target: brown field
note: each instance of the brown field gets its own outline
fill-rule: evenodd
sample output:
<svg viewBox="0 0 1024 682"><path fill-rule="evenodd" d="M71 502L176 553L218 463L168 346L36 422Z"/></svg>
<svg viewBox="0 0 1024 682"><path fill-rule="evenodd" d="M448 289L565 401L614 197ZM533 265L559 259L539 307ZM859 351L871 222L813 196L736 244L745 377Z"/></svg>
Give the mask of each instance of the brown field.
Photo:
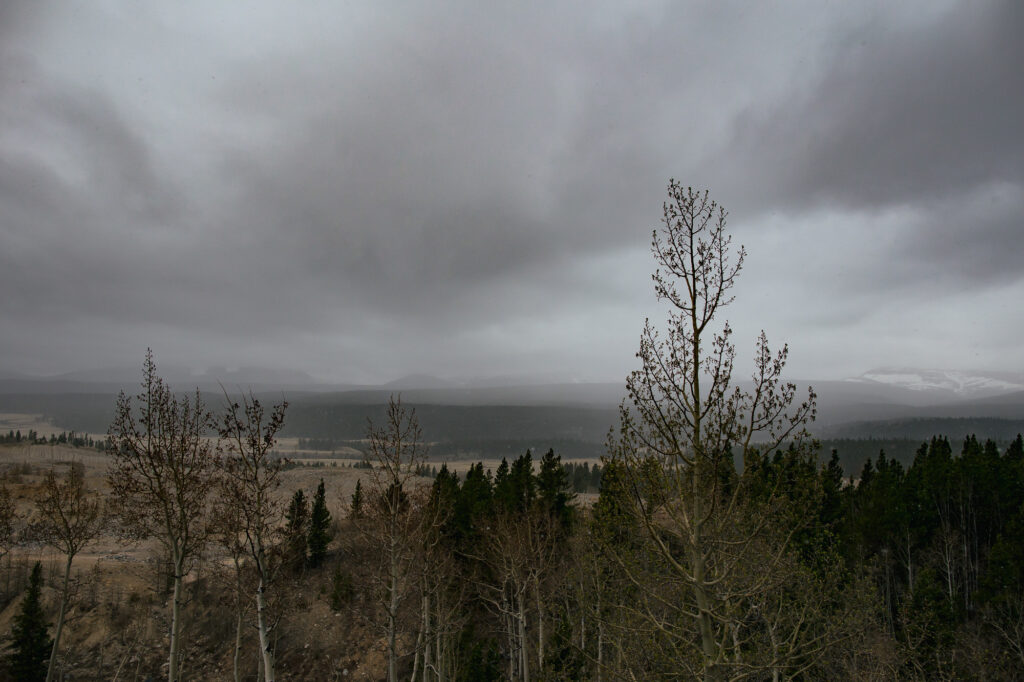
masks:
<svg viewBox="0 0 1024 682"><path fill-rule="evenodd" d="M34 500L47 470L52 468L62 474L73 460L85 464L86 482L90 488L103 494L110 492L105 475L110 461L106 454L87 448L73 448L62 445L0 445L0 476L4 476L21 513L34 510ZM282 471L280 492L282 499L291 497L295 490L301 489L311 498L321 478L324 479L328 504L333 516L341 515L353 492L358 479L368 477L367 470L351 468L352 459L307 459L296 458L291 461L299 466ZM117 550L131 552L138 550L118 545Z"/></svg>
<svg viewBox="0 0 1024 682"><path fill-rule="evenodd" d="M39 414L15 413L0 413L0 432L5 434L10 431L20 431L24 437L30 430L34 430L41 436L48 437L52 434L58 434L62 431L67 431L67 429L60 429Z"/></svg>
<svg viewBox="0 0 1024 682"><path fill-rule="evenodd" d="M155 542L131 543L107 534L75 557L72 572L77 586L62 645L67 679L86 680L143 679L165 662L166 609L158 595L161 577L155 562L160 553ZM326 661L321 654L326 643L316 639L333 632L327 640L367 636L351 631L352 623L330 611L324 593L330 587L331 569L326 567L300 582L281 588L295 591L295 603L307 613L302 629L290 624L290 636L306 639L291 675L280 679L321 679L326 669L339 676L342 668L353 669L348 679L373 679L364 671L381 670L380 651L372 639L363 643L361 657ZM106 478L109 456L91 449L56 445L0 444L0 477L14 499L22 530L36 513L35 501L42 490L43 477L50 468L62 475L74 461L84 464L87 486L102 495L110 493ZM203 623L188 645L195 651L194 670L185 678L218 680L230 678L230 656L225 655L235 634L224 629L224 605L219 605L226 588L218 586L211 568L227 560L212 549L207 561L189 576L199 602L190 613ZM0 560L0 634L9 633L33 562L41 561L44 574L44 604L48 613L56 613L64 556L37 542L22 542ZM348 541L339 525L347 515L347 504L360 477L366 486L369 471L341 466L352 459L329 461L309 460L315 466L299 466L282 471L279 493L282 504L300 487L311 501L321 477L325 483L327 502L336 526L336 544ZM21 418L16 423L36 429L39 422ZM256 656L246 662L253 680ZM247 650L252 649L251 632L247 630ZM197 580L205 580L210 585L200 588Z"/></svg>

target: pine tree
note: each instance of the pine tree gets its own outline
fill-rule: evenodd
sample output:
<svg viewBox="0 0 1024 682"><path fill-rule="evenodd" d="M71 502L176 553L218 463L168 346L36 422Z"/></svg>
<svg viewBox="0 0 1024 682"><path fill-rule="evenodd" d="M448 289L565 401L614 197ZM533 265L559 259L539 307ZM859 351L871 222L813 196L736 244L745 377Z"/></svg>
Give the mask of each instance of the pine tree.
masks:
<svg viewBox="0 0 1024 682"><path fill-rule="evenodd" d="M362 494L361 479L357 479L355 490L351 497L350 510L350 516L353 518L360 518L362 514L363 496Z"/></svg>
<svg viewBox="0 0 1024 682"><path fill-rule="evenodd" d="M458 495L451 520L456 532L458 540L468 547L474 547L481 539L481 535L486 525L485 520L495 512L496 494L488 473L484 470L481 462L472 465L466 475Z"/></svg>
<svg viewBox="0 0 1024 682"><path fill-rule="evenodd" d="M532 457L531 453L528 449L525 454L516 459L509 467L503 459L502 465L498 470L498 475L495 481L494 496L497 507L503 510L525 512L531 507L536 496L536 482L533 474Z"/></svg>
<svg viewBox="0 0 1024 682"><path fill-rule="evenodd" d="M302 490L295 490L286 514L286 534L287 550L290 564L297 569L305 564L307 557L307 531L309 524L309 505Z"/></svg>
<svg viewBox="0 0 1024 682"><path fill-rule="evenodd" d="M322 562L326 555L328 543L331 539L330 527L331 523L331 515L326 505L324 481L321 477L314 499L309 524L308 544L309 552L309 562L311 566L317 566Z"/></svg>
<svg viewBox="0 0 1024 682"><path fill-rule="evenodd" d="M48 632L48 624L40 602L41 582L41 564L36 562L31 572L27 591L18 613L15 617L11 635L13 652L9 658L9 671L14 679L26 682L45 681L47 673L47 664L53 642Z"/></svg>
<svg viewBox="0 0 1024 682"><path fill-rule="evenodd" d="M573 510L571 505L576 496L571 492L571 487L566 469L562 464L560 456L556 456L552 448L542 458L539 472L536 478L537 493L543 507L553 518L557 519L564 529L568 529L571 522Z"/></svg>

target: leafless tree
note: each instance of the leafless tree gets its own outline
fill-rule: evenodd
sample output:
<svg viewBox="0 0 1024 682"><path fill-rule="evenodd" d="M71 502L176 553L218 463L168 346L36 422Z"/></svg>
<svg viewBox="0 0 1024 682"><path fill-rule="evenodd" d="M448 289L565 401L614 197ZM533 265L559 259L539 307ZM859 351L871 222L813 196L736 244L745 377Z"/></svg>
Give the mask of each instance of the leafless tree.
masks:
<svg viewBox="0 0 1024 682"><path fill-rule="evenodd" d="M147 350L143 371L142 391L132 400L122 390L117 401L114 420L108 431L111 459L108 475L112 511L126 534L137 539L156 538L170 559L173 573L173 591L168 678L172 682L178 682L180 666L181 611L185 578L201 554L208 535L208 503L215 480L215 455L207 433L212 428L212 415L206 410L198 390L193 399L176 397L157 374L152 352Z"/></svg>
<svg viewBox="0 0 1024 682"><path fill-rule="evenodd" d="M508 678L516 681L529 682L533 673L542 670L544 659L545 632L544 628L545 592L541 586L547 573L554 564L559 545L555 540L557 521L543 510L536 508L522 511L502 510L495 515L485 536L481 556L474 556L486 569L476 582L482 600L501 621L509 667ZM535 633L535 642L530 642L529 633Z"/></svg>
<svg viewBox="0 0 1024 682"><path fill-rule="evenodd" d="M44 480L42 496L37 501L38 520L33 530L34 535L63 554L66 560L62 583L60 604L52 649L47 672L47 682L53 679L55 664L65 620L66 611L70 598L70 583L72 563L76 555L99 536L105 523L104 506L102 500L91 494L85 485L84 468L79 462L73 462L64 478L59 480L52 468L48 471Z"/></svg>
<svg viewBox="0 0 1024 682"><path fill-rule="evenodd" d="M250 571L246 570L245 560L249 554L245 526L245 516L233 498L232 484L224 476L220 482L217 500L214 505L214 522L213 531L217 544L226 550L231 560L230 575L226 575L226 571L219 571L216 575L222 580L229 594L225 597L231 604L234 610L236 621L233 660L233 679L237 682L241 680L241 660L242 644L246 611L252 599L251 580Z"/></svg>
<svg viewBox="0 0 1024 682"><path fill-rule="evenodd" d="M620 560L619 565L641 596L629 605L633 615L657 631L666 652L674 651L675 660L693 676L713 680L752 675L754 662L744 656L752 636L744 624L751 601L773 592L785 579L781 572L793 528L777 523L771 491L754 504L748 485L748 465L764 452L772 452L788 440L805 453L810 440L804 426L815 416L815 397L812 390L802 403L796 399L796 386L781 379L789 350L772 353L763 332L756 344L752 390L742 390L733 383L734 348L729 325L719 320L722 309L732 301L731 290L746 258L744 248L733 250L726 229L726 212L707 195L670 181L661 228L654 231L651 248L658 266L653 276L657 296L670 310L664 335L649 321L645 325L638 354L642 367L627 378L629 399L620 410L620 428L609 444L613 458L625 468L630 502L645 531L649 561L641 565Z"/></svg>
<svg viewBox="0 0 1024 682"><path fill-rule="evenodd" d="M435 518L429 513L425 491L414 488L413 481L428 451L414 410L406 410L400 399L392 396L387 406L383 423L379 425L368 424L368 437L371 463L376 464L369 472L371 481L367 491L367 513L356 521L360 530L381 558L382 564L377 580L381 606L384 613L384 630L387 642L389 682L397 682L399 650L398 636L400 611L415 585L415 563L420 555L425 530L435 525Z"/></svg>
<svg viewBox="0 0 1024 682"><path fill-rule="evenodd" d="M438 541L437 527L427 530L420 560L417 581L420 597L420 620L412 679L421 679L425 682L435 680L442 682L455 677L453 649L457 638L468 618L466 611L466 582L461 576L456 555Z"/></svg>
<svg viewBox="0 0 1024 682"><path fill-rule="evenodd" d="M278 432L283 428L287 401L275 406L267 413L260 401L250 394L239 403L230 401L219 425L220 447L224 455L222 462L224 495L233 507L244 542L245 552L252 561L257 581L255 593L259 639L265 682L274 682L276 675L274 646L270 636L273 628L268 607L268 592L283 564L276 552L280 543L284 509L277 495L283 461L273 454Z"/></svg>
<svg viewBox="0 0 1024 682"><path fill-rule="evenodd" d="M1018 670L1024 669L1024 599L1019 599L1000 600L986 606L982 614L984 623L996 634L1006 656L1014 661L1013 665L1018 666Z"/></svg>

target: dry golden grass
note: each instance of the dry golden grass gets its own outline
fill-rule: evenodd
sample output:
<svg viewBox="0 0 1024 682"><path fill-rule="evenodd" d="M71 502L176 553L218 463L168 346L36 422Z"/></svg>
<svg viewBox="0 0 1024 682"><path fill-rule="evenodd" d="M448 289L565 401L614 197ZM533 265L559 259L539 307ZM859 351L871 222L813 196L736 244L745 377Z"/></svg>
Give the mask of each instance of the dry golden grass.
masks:
<svg viewBox="0 0 1024 682"><path fill-rule="evenodd" d="M119 679L145 678L146 671L158 673L165 661L166 608L159 590L155 560L161 555L155 542L129 543L111 533L103 536L75 557L72 574L78 582L62 644L65 672L80 680L109 680L121 668ZM331 612L326 597L333 565L328 565L287 586L288 596L280 595L294 609L300 607L304 617L288 622L291 672L280 679L325 679L349 668L349 679L375 679L368 671L382 670L381 648L375 634L362 632L352 620ZM200 587L224 563L221 550L211 546L209 559L188 577L192 593L188 618L196 621L188 639L191 670L188 679L230 679L230 652L234 634L229 604L221 603L227 590L216 582ZM34 516L45 473L52 468L60 475L74 462L82 462L88 487L102 495L110 493L106 478L109 456L94 450L61 445L0 445L0 475L15 501L18 514L28 521ZM0 615L0 633L9 632L31 564L40 560L44 570L44 600L48 612L55 613L58 602L57 588L64 558L52 549L29 540L14 548L0 563L0 590L5 596ZM323 477L328 505L334 519L343 519L357 480L368 483L368 470L344 467L338 466L298 466L282 471L279 493L282 504L300 487L310 500ZM341 659L333 658L331 643L359 640L365 646ZM257 648L247 627L245 651L251 655ZM250 677L256 672L252 661L246 659Z"/></svg>

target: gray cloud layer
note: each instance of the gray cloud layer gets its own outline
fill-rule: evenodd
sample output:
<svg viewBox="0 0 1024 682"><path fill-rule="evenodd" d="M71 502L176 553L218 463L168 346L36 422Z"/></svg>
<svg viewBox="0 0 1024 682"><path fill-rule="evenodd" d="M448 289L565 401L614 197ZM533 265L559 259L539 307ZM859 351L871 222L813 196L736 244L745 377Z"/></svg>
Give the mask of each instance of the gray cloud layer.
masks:
<svg viewBox="0 0 1024 682"><path fill-rule="evenodd" d="M1016 2L974 2L829 7L810 2L771 8L728 3L511 5L502 9L465 4L252 5L246 12L194 3L171 11L128 3L7 3L0 20L0 367L42 372L136 361L147 344L173 363L285 365L337 379L386 380L414 370L452 375L530 373L615 380L630 367L642 318L652 312L646 248L668 176L710 189L732 212L732 224L752 256L732 318L745 334L763 327L792 343L795 369L806 375L837 376L880 364L1020 367L1024 352L1007 341L1023 324L1006 302L1024 290L1019 265L1024 199L1024 94L1020 74L1024 12ZM966 306L963 329L944 324Z"/></svg>

